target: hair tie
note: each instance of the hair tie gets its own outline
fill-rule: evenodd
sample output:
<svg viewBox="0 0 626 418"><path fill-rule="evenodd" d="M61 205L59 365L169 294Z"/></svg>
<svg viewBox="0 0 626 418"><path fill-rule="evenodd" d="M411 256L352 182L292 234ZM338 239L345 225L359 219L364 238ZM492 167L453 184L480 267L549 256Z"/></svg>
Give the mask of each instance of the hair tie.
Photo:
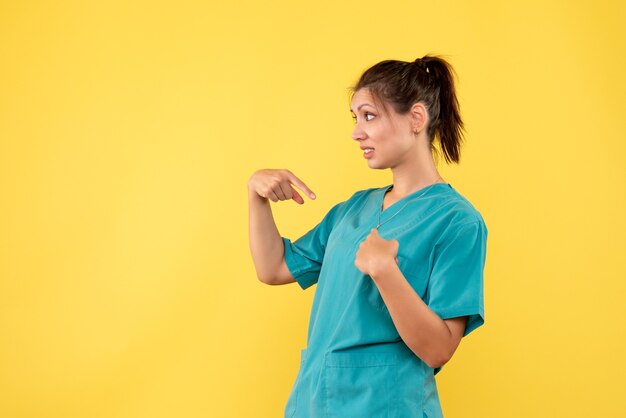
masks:
<svg viewBox="0 0 626 418"><path fill-rule="evenodd" d="M419 58L414 61L414 62L418 67L424 70L428 73L430 73L427 64L422 58Z"/></svg>

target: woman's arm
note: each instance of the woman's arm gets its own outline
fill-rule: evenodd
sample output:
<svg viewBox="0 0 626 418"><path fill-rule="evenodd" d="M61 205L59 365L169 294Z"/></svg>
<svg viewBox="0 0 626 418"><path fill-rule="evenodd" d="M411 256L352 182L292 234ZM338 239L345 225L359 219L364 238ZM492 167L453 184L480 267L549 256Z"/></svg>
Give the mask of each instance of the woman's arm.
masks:
<svg viewBox="0 0 626 418"><path fill-rule="evenodd" d="M395 262L390 260L371 276L377 286L395 325L403 340L411 350L431 368L441 367L448 362L457 348L464 333L467 317L465 316L443 320L425 304L406 279Z"/></svg>
<svg viewBox="0 0 626 418"><path fill-rule="evenodd" d="M285 250L282 238L276 226L271 209L269 199L273 201L293 200L300 204L304 204L304 199L290 186L293 184L306 192L313 200L316 196L301 180L288 170L282 169L263 169L255 172L248 181L249 219L249 244L258 279L267 284L277 285L295 282L295 278L291 274L285 262L284 255Z"/></svg>
<svg viewBox="0 0 626 418"><path fill-rule="evenodd" d="M274 220L270 205L269 199L260 196L248 186L249 214L249 244L258 279L264 283L269 284L285 284L295 282L286 266L284 258L284 249L283 242Z"/></svg>

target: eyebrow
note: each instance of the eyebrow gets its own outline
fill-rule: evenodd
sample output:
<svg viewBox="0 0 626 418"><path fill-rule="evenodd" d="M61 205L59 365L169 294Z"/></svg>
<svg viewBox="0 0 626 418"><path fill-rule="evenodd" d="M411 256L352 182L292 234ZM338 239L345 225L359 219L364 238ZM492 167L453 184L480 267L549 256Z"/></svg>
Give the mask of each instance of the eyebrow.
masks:
<svg viewBox="0 0 626 418"><path fill-rule="evenodd" d="M365 103L357 107L357 112L361 107L366 106L367 106L374 107L370 105L371 104ZM354 112L351 107L350 110L352 112Z"/></svg>

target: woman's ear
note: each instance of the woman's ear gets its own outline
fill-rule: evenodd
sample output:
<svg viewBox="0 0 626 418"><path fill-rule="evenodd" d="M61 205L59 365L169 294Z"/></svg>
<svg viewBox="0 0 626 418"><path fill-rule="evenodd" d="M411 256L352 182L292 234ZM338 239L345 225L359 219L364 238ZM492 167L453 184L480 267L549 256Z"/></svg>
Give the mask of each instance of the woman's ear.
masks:
<svg viewBox="0 0 626 418"><path fill-rule="evenodd" d="M416 102L411 108L410 112L412 129L415 134L417 134L421 131L427 126L428 120L428 113L425 107L422 102Z"/></svg>

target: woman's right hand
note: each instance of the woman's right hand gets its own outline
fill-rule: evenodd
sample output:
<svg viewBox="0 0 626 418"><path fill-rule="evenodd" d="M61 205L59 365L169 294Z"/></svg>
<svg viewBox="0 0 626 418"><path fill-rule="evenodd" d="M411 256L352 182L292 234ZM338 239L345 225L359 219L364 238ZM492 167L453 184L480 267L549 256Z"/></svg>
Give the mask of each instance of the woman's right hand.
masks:
<svg viewBox="0 0 626 418"><path fill-rule="evenodd" d="M248 189L255 192L258 195L264 198L268 198L274 202L281 200L294 199L298 204L303 204L304 200L296 190L292 188L292 184L296 186L301 190L307 193L310 198L315 199L315 195L303 182L287 169L261 169L252 174L248 182Z"/></svg>

